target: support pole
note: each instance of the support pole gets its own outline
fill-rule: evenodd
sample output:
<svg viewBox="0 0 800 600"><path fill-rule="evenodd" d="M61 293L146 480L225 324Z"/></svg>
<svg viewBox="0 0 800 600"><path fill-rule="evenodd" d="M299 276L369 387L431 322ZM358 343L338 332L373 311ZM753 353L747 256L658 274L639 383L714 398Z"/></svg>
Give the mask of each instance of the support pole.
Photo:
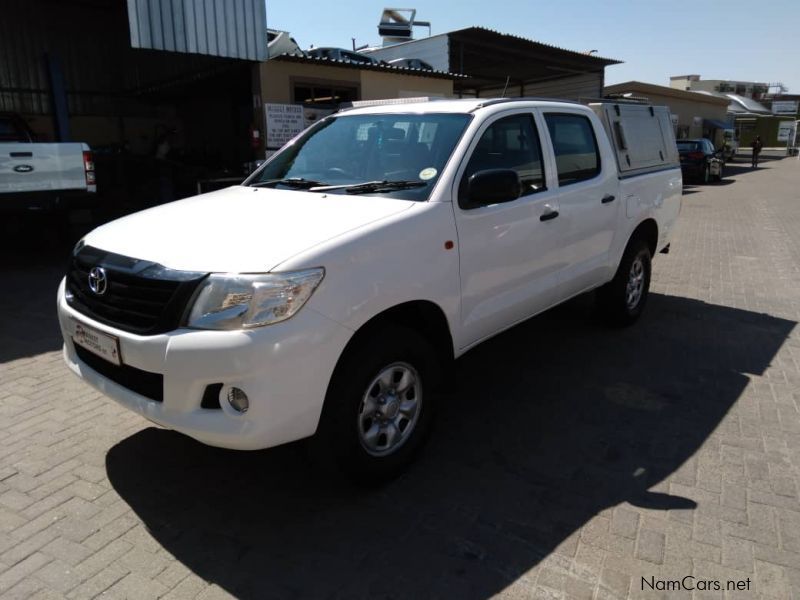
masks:
<svg viewBox="0 0 800 600"><path fill-rule="evenodd" d="M45 57L50 86L50 95L54 124L54 129L57 142L67 142L71 141L67 95L64 81L63 72L59 58L55 55L47 53Z"/></svg>

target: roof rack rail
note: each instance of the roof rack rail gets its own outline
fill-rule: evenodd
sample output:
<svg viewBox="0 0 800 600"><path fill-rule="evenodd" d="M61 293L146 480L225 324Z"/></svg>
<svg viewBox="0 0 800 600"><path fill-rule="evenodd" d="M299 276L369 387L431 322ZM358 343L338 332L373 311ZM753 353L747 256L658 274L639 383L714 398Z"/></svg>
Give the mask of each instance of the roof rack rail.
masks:
<svg viewBox="0 0 800 600"><path fill-rule="evenodd" d="M582 97L576 100L559 98L541 97L528 97L487 98L485 101L478 104L470 112L486 107L498 104L516 101L538 101L557 102L569 104L611 103L626 104L649 104L647 100L632 98L610 98L606 97L602 98Z"/></svg>
<svg viewBox="0 0 800 600"><path fill-rule="evenodd" d="M338 112L342 112L358 108L377 106L393 105L426 102L430 102L442 100L446 98L434 97L429 97L394 98L387 99L369 100L353 101L340 104Z"/></svg>
<svg viewBox="0 0 800 600"><path fill-rule="evenodd" d="M473 112L478 109L498 104L519 101L537 101L558 102L572 104L579 103L574 100L543 97L517 97L495 98L487 98L484 102L480 102L469 112Z"/></svg>

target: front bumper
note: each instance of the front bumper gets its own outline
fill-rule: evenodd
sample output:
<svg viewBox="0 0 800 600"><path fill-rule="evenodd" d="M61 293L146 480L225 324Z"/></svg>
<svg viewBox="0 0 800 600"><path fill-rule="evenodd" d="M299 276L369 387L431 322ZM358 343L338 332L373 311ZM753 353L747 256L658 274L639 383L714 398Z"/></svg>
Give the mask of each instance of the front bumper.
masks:
<svg viewBox="0 0 800 600"><path fill-rule="evenodd" d="M183 329L152 336L140 336L108 327L77 312L65 302L63 280L57 293L58 315L64 341L64 359L69 368L88 383L127 408L162 426L179 431L209 445L237 449L260 449L308 437L316 431L329 381L337 361L353 332L306 306L289 320L273 325L245 331L206 331ZM92 369L78 357L71 337L74 319L118 338L122 362L137 369L163 375L163 402L158 402L136 393ZM242 414L235 412L222 396L219 409L201 408L201 401L207 386L223 383L221 397L229 386L238 387L247 393L250 403L249 410Z"/></svg>

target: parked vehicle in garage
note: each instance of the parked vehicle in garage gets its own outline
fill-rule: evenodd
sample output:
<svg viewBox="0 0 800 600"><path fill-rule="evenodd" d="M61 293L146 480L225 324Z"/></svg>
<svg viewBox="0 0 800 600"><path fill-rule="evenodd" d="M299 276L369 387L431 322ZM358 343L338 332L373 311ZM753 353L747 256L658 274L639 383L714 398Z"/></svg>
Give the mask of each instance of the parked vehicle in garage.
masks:
<svg viewBox="0 0 800 600"><path fill-rule="evenodd" d="M392 66L423 70L430 71L434 70L433 66L426 62L418 58L397 58L399 59L390 60L386 63Z"/></svg>
<svg viewBox="0 0 800 600"><path fill-rule="evenodd" d="M91 151L88 145L83 143L38 143L24 120L14 113L0 113L0 212L43 210L88 205L96 192L95 169Z"/></svg>
<svg viewBox="0 0 800 600"><path fill-rule="evenodd" d="M718 181L722 179L725 163L721 152L717 151L710 140L703 138L699 139L684 139L676 141L680 158L681 169L685 179L699 181L703 183L708 183L713 180Z"/></svg>
<svg viewBox="0 0 800 600"><path fill-rule="evenodd" d="M379 61L369 56L353 51L340 48L323 47L321 48L314 48L305 52L308 56L327 59L368 65L379 64Z"/></svg>
<svg viewBox="0 0 800 600"><path fill-rule="evenodd" d="M305 54L294 39L288 32L277 30L267 29L268 51L268 56L271 58L285 54Z"/></svg>
<svg viewBox="0 0 800 600"><path fill-rule="evenodd" d="M421 445L429 429L440 390L449 386L448 365L458 356L504 330L578 294L594 289L603 312L617 325L631 324L641 315L647 301L653 256L667 249L681 205L682 181L668 109L637 104L594 104L516 99L467 99L363 107L325 117L290 142L241 185L150 209L99 227L77 244L57 300L66 363L73 372L123 405L157 423L217 447L261 449L314 435L313 446L350 473L365 477L386 477L406 465Z"/></svg>

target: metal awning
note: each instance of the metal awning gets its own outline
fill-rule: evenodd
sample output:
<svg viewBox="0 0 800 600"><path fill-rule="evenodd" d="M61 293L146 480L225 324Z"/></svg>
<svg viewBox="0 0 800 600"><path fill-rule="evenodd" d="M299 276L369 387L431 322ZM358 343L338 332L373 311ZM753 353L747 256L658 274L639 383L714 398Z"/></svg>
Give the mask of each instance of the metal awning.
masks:
<svg viewBox="0 0 800 600"><path fill-rule="evenodd" d="M618 60L600 57L592 54L573 51L480 27L472 27L448 33L450 71L468 74L469 78L461 86L477 88L502 86L508 77L511 85L516 85L540 82L581 74L602 72L607 65L621 64Z"/></svg>
<svg viewBox="0 0 800 600"><path fill-rule="evenodd" d="M723 121L712 119L704 119L704 124L712 128L721 129L728 129L732 127Z"/></svg>

